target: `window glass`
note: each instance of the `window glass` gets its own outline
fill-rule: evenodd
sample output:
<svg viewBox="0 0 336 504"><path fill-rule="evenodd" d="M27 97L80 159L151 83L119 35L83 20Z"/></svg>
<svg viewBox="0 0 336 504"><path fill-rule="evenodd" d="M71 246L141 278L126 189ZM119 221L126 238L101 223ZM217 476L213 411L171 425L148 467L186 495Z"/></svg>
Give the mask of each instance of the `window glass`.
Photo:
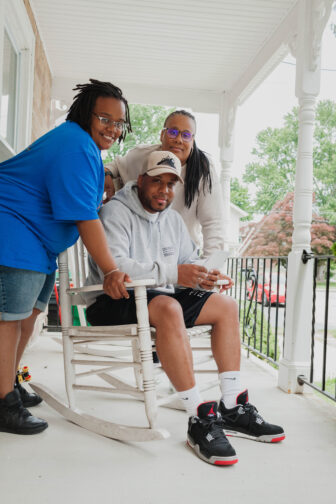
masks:
<svg viewBox="0 0 336 504"><path fill-rule="evenodd" d="M7 141L10 146L14 148L15 134L16 97L17 69L17 62L18 56L10 40L8 35L5 30L4 37L3 71L2 85L0 126L0 135Z"/></svg>

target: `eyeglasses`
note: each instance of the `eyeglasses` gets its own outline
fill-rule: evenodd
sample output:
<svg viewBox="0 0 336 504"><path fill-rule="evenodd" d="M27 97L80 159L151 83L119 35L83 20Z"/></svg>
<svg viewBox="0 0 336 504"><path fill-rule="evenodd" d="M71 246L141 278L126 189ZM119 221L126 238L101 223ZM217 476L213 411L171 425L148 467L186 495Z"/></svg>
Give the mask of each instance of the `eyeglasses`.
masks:
<svg viewBox="0 0 336 504"><path fill-rule="evenodd" d="M125 122L121 121L115 121L111 119L101 116L100 116L95 113L93 113L98 119L99 120L101 125L106 126L113 126L117 129L122 131L123 130L125 126Z"/></svg>
<svg viewBox="0 0 336 504"><path fill-rule="evenodd" d="M186 142L189 142L193 139L194 135L194 134L187 130L181 131L179 129L173 128L163 128L163 130L167 132L168 137L173 139L177 138L180 133L181 135L182 140Z"/></svg>

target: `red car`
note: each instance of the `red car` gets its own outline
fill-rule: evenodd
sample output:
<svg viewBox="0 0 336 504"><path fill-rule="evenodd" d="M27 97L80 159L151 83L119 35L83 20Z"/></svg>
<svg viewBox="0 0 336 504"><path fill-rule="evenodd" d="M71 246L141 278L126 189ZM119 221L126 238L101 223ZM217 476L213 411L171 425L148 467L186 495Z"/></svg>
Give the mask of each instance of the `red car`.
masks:
<svg viewBox="0 0 336 504"><path fill-rule="evenodd" d="M279 294L278 291L278 283L277 274L272 274L271 281L271 285L269 274L265 273L264 284L262 282L264 276L259 274L258 283L255 289L255 283L256 277L252 274L247 282L247 297L249 300L253 297L254 301L257 297L258 304L263 302L264 306L268 306L274 304L285 305L286 297L286 290L285 277L280 275L279 280Z"/></svg>

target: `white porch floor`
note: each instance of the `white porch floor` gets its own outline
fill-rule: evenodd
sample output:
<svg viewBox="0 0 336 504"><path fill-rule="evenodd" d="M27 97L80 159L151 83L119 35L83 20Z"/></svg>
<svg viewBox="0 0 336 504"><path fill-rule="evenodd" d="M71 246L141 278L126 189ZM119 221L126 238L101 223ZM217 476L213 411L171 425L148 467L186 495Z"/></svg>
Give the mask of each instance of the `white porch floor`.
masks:
<svg viewBox="0 0 336 504"><path fill-rule="evenodd" d="M199 460L185 444L187 419L184 412L160 408L159 424L171 432L169 440L146 443L127 444L100 437L66 421L44 403L31 411L49 422L49 428L41 434L30 436L16 436L0 432L0 503L7 504L25 502L35 504L81 504L106 502L116 504L171 504L248 503L331 504L335 502L336 494L334 481L336 465L336 407L311 393L304 395L288 395L276 388L275 373L243 357L242 362L243 383L248 386L251 400L266 419L284 426L287 437L283 443L269 445L237 438L230 438L239 458L238 464L230 467L214 467ZM63 367L61 347L48 336L44 336L27 352L24 362L29 365L36 382L43 382L64 398ZM120 413L143 418L142 405L135 401L118 400L112 407ZM110 396L99 394L85 400L90 412L108 411ZM214 389L205 399L218 398L219 391ZM84 393L78 392L82 406ZM128 423L135 424L133 416Z"/></svg>

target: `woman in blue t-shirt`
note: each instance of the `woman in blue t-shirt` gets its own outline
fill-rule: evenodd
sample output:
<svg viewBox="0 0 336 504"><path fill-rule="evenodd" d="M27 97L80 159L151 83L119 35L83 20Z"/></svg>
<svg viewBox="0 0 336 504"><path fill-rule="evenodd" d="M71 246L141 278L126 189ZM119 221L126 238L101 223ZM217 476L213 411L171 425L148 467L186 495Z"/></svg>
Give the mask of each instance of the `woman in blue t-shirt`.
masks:
<svg viewBox="0 0 336 504"><path fill-rule="evenodd" d="M117 140L122 140L131 129L128 105L120 89L110 83L91 79L90 83L76 86L77 93L68 113L66 122L41 137L21 153L0 165L0 417L0 431L23 434L32 434L40 432L48 426L46 422L29 414L24 406L33 406L42 400L37 394L29 394L18 382L14 385L16 370L26 345L32 333L37 315L46 308L54 284L57 254L74 244L80 235L88 251L104 274L104 291L115 299L129 296L123 283L130 280L126 274L119 271L107 245L104 230L97 215L102 201L104 186L104 170L100 151L107 149Z"/></svg>

